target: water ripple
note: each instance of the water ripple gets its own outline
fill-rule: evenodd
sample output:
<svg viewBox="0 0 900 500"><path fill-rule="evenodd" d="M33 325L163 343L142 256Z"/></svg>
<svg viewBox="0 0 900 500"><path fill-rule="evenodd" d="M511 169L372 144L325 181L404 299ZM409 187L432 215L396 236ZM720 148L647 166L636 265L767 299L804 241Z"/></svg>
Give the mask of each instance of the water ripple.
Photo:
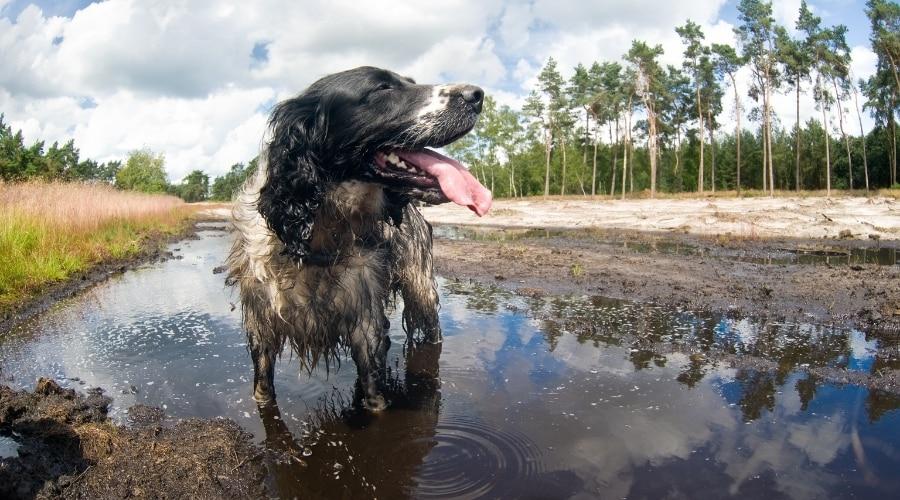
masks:
<svg viewBox="0 0 900 500"><path fill-rule="evenodd" d="M513 430L491 426L470 415L442 415L434 440L435 444L417 474L417 486L414 496L418 498L481 498L502 491L508 492L510 487L516 483L527 484L529 479L540 475L542 471L539 449L529 438Z"/></svg>

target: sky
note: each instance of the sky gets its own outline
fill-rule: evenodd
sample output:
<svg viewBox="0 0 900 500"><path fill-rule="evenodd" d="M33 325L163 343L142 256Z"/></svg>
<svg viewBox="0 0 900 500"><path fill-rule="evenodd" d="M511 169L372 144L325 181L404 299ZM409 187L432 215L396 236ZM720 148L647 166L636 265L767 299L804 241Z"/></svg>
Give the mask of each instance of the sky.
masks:
<svg viewBox="0 0 900 500"><path fill-rule="evenodd" d="M362 65L386 67L424 83L468 82L480 85L500 103L520 107L548 56L556 59L565 78L577 63L620 59L635 38L664 46L663 63L681 65L683 47L673 28L690 18L702 26L708 42L735 44L732 28L737 24L736 0L693 0L689 2L649 0L444 0L440 2L327 0L110 0L99 2L80 0L0 0L0 112L14 129L22 129L27 140L65 141L73 137L83 157L104 161L125 158L129 151L145 147L165 154L170 181L177 182L195 168L220 176L234 163L247 161L258 153L268 112L276 102L295 95L322 75ZM876 59L869 46L869 27L862 0L811 0L809 4L825 25L847 24L855 78L866 78L874 71ZM777 20L792 29L801 0L773 0L773 10ZM783 125L794 126L794 96L777 96L774 103ZM801 102L801 120L820 115L808 96ZM855 110L851 108L845 126L858 135ZM747 72L738 81L746 110ZM733 113L729 88L724 113Z"/></svg>

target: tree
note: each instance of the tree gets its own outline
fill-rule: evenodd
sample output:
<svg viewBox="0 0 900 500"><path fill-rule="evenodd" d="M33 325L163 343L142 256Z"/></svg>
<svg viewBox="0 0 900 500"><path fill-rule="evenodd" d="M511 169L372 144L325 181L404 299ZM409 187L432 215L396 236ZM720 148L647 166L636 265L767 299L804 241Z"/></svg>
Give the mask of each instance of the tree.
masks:
<svg viewBox="0 0 900 500"><path fill-rule="evenodd" d="M825 85L831 70L828 65L827 54L830 36L827 30L822 29L821 20L807 8L801 10L797 25L798 29L806 34L804 45L811 54L812 58L812 67L816 72L816 77L814 89L814 97L815 101L822 112L825 143L826 163L826 189L829 197L831 188L831 170L830 135L827 112L833 99Z"/></svg>
<svg viewBox="0 0 900 500"><path fill-rule="evenodd" d="M889 185L897 185L897 158L896 123L895 114L898 110L898 101L896 89L889 83L892 79L889 68L879 67L878 71L866 81L862 91L868 101L863 105L883 130L891 132L885 135L888 140L887 146L889 167Z"/></svg>
<svg viewBox="0 0 900 500"><path fill-rule="evenodd" d="M168 183L164 165L164 155L154 153L148 149L131 151L124 167L116 173L116 187L121 189L141 191L151 193L161 193L167 191Z"/></svg>
<svg viewBox="0 0 900 500"><path fill-rule="evenodd" d="M849 188L853 190L852 158L849 139L844 127L842 97L846 97L849 91L850 82L849 67L851 60L850 51L846 41L846 26L838 25L828 31L828 37L827 41L829 49L826 54L830 71L830 75L834 92L834 97L836 102L839 121L839 126L845 145L847 155L848 167Z"/></svg>
<svg viewBox="0 0 900 500"><path fill-rule="evenodd" d="M122 162L118 160L114 160L101 164L97 171L97 179L104 182L111 184L115 183L118 172L122 169Z"/></svg>
<svg viewBox="0 0 900 500"><path fill-rule="evenodd" d="M592 73L582 64L580 63L575 67L573 76L570 79L567 91L569 95L569 99L572 104L580 107L584 113L584 121L582 143L582 170L587 170L587 151L590 140L590 129L591 105L595 99L596 95L596 84L592 77ZM592 179L591 195L595 195L596 175L596 164L594 164Z"/></svg>
<svg viewBox="0 0 900 500"><path fill-rule="evenodd" d="M784 27L778 26L776 30L776 42L779 62L781 63L786 80L793 83L796 99L795 152L795 190L799 191L801 187L800 178L800 135L801 131L800 116L800 104L801 84L803 80L807 79L812 65L809 48L805 46L802 41L793 39ZM802 0L800 10L800 18L804 17L804 13L809 11L806 1Z"/></svg>
<svg viewBox="0 0 900 500"><path fill-rule="evenodd" d="M733 88L734 94L736 124L735 129L736 151L736 190L739 195L741 191L741 117L742 115L740 98L736 80L736 75L739 69L745 64L745 60L730 46L721 44L713 44L711 53L715 54L715 65L718 72L728 76L731 82Z"/></svg>
<svg viewBox="0 0 900 500"><path fill-rule="evenodd" d="M610 169L610 195L615 195L616 177L620 138L620 120L625 103L627 86L623 80L623 66L617 62L605 62L599 65L595 63L591 69L592 77L597 85L598 96L592 104L591 108L596 121L605 120L608 126L610 137L610 147L612 151ZM597 142L595 137L594 148L594 167L596 170ZM615 125L615 140L613 136L613 121Z"/></svg>
<svg viewBox="0 0 900 500"><path fill-rule="evenodd" d="M693 78L696 101L696 118L698 122L699 142L698 192L704 193L704 141L703 137L704 125L704 114L701 95L706 75L705 71L709 69L709 49L702 44L705 37L699 25L689 19L683 26L675 28L685 46L684 57L685 57L684 66L687 72Z"/></svg>
<svg viewBox="0 0 900 500"><path fill-rule="evenodd" d="M701 83L701 97L706 114L706 118L704 122L706 130L709 134L710 152L710 171L711 175L710 182L712 192L715 192L716 184L716 143L715 136L718 122L717 118L720 114L722 110L722 101L724 94L719 84L715 71L715 65L709 57L705 57L701 61L700 73L702 78ZM700 135L702 136L704 132L701 128Z"/></svg>
<svg viewBox="0 0 900 500"><path fill-rule="evenodd" d="M879 115L886 128L890 128L890 141L888 145L890 164L890 179L891 185L897 184L896 122L894 115L900 93L900 76L897 69L900 64L900 5L890 0L868 0L866 4L866 13L870 21L872 29L870 39L874 51L878 58L876 75L869 79L864 92L871 102L863 106L871 109L873 116ZM893 77L894 88L890 89L889 75Z"/></svg>
<svg viewBox="0 0 900 500"><path fill-rule="evenodd" d="M564 83L562 77L557 69L556 61L550 57L538 77L538 90L534 90L526 100L523 110L526 116L531 117L535 122L540 124L545 140L545 170L544 197L549 196L550 184L550 163L553 146L554 138L559 136L568 124L568 107L563 90ZM563 143L561 148L563 155L561 190L561 194L565 193L566 170L564 136L562 136Z"/></svg>
<svg viewBox="0 0 900 500"><path fill-rule="evenodd" d="M552 125L549 118L545 112L545 107L539 95L536 91L532 91L526 100L523 109L523 113L527 116L533 119L532 125L535 125L540 131L540 135L544 138L545 164L544 195L545 198L549 196L550 177L550 161L552 145Z"/></svg>
<svg viewBox="0 0 900 500"><path fill-rule="evenodd" d="M753 76L749 92L750 97L762 104L758 114L762 122L763 142L763 189L768 184L770 194L774 194L774 172L772 156L771 125L771 94L778 81L775 52L775 21L772 15L772 3L759 0L741 0L738 7L740 24L735 30L742 49L742 54L748 62Z"/></svg>
<svg viewBox="0 0 900 500"><path fill-rule="evenodd" d="M686 123L693 117L694 99L692 81L682 70L672 66L668 66L667 70L665 87L667 88L667 95L661 113L664 122L667 126L663 128L674 153L674 165L672 171L676 184L676 190L681 190L683 186L683 170L681 166L681 152Z"/></svg>
<svg viewBox="0 0 900 500"><path fill-rule="evenodd" d="M861 78L856 84L851 84L852 88L856 113L858 118L862 148L863 157L864 175L866 193L869 194L869 180L868 157L866 142L866 135L862 119L862 115L858 97L859 93L859 88L862 88L866 84Z"/></svg>
<svg viewBox="0 0 900 500"><path fill-rule="evenodd" d="M176 189L176 194L181 198L187 202L196 202L208 200L209 195L209 176L200 170L195 170L186 176L180 185Z"/></svg>
<svg viewBox="0 0 900 500"><path fill-rule="evenodd" d="M652 198L656 195L658 148L658 111L660 107L660 101L664 98L665 89L662 85L664 75L657 59L664 53L661 45L650 47L644 41L635 40L625 58L631 64L634 76L634 83L635 93L641 100L647 115L648 129L648 144L650 167L650 193Z"/></svg>
<svg viewBox="0 0 900 500"><path fill-rule="evenodd" d="M900 75L898 75L898 65L900 65L900 5L890 0L867 0L866 5L866 13L870 20L872 28L871 40L872 46L879 59L879 66L883 67L893 75L896 91L900 94Z"/></svg>

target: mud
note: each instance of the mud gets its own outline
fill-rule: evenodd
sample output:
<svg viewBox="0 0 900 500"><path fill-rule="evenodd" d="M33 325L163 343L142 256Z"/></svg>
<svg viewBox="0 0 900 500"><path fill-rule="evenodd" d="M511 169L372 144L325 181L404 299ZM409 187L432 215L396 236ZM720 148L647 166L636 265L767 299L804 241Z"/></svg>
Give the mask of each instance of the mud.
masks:
<svg viewBox="0 0 900 500"><path fill-rule="evenodd" d="M41 379L33 392L11 390L0 386L0 434L17 442L17 457L0 458L0 498L13 498L258 498L267 496L263 486L266 473L262 450L253 444L248 434L232 421L223 419L205 420L193 419L167 424L158 410L150 410L156 417L129 428L115 425L106 418L110 400L97 390L84 395L61 387L51 380Z"/></svg>
<svg viewBox="0 0 900 500"><path fill-rule="evenodd" d="M795 320L839 322L900 333L900 265L877 261L843 264L844 258L823 259L819 265L792 261L784 255L851 255L851 249L892 250L896 256L896 249L886 242L795 239L742 239L684 234L591 229L576 233L531 230L512 237L499 237L484 232L480 238L472 238L444 226L436 226L434 252L437 271L444 276L496 284L506 289L528 294L588 294L688 309L721 312L726 311Z"/></svg>

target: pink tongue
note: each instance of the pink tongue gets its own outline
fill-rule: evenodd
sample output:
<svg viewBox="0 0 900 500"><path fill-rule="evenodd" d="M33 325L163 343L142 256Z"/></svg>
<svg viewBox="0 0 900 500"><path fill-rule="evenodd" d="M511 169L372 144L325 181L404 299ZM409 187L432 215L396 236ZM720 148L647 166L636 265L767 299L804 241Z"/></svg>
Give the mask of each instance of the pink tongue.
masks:
<svg viewBox="0 0 900 500"><path fill-rule="evenodd" d="M438 180L442 191L447 198L457 204L467 207L479 216L483 216L490 210L492 202L492 194L488 189L478 182L463 165L453 159L427 149L420 151L395 151L399 157L413 164Z"/></svg>

